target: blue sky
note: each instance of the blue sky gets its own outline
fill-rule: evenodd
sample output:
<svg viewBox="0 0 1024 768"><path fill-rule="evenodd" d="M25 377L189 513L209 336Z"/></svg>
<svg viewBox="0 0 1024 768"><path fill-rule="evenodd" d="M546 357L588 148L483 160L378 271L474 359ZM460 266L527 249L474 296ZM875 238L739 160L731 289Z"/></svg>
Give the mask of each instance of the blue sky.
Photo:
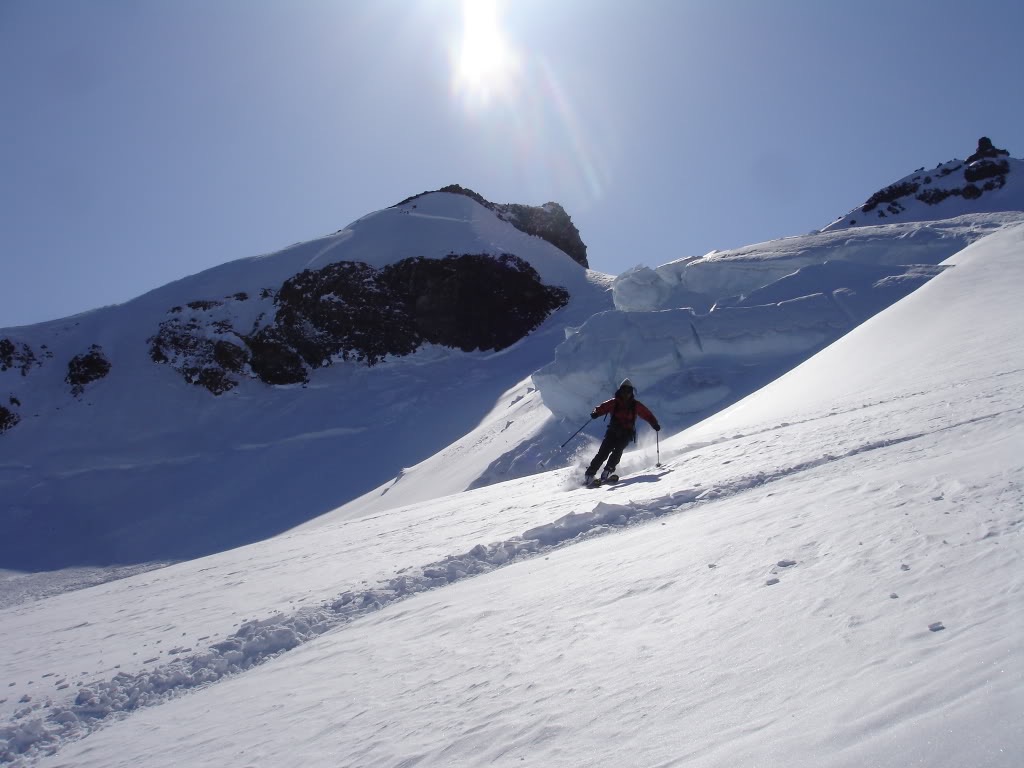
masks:
<svg viewBox="0 0 1024 768"><path fill-rule="evenodd" d="M129 299L155 287L232 259L261 254L338 230L359 217L419 192L457 182L496 202L561 203L579 227L594 268L612 273L820 228L900 176L971 152L982 134L1017 157L1024 155L1024 108L1022 99L1024 4L1007 2L778 0L764 1L450 0L3 0L0 17L0 326L34 323Z"/></svg>

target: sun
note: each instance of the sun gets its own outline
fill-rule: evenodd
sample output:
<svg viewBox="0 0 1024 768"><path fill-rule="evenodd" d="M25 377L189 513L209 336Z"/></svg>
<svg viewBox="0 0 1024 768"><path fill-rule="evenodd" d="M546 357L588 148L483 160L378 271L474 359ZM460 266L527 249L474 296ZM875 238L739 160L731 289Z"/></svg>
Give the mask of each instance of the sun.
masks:
<svg viewBox="0 0 1024 768"><path fill-rule="evenodd" d="M518 59L502 31L498 0L463 0L462 7L463 26L462 39L454 60L454 89L469 102L485 106L493 97L508 93L518 72Z"/></svg>

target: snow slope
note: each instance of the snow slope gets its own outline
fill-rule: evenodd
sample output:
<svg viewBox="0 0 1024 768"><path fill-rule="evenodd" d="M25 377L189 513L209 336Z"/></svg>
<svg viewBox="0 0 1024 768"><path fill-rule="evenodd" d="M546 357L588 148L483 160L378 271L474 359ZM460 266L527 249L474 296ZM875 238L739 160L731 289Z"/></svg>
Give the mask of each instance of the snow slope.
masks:
<svg viewBox="0 0 1024 768"><path fill-rule="evenodd" d="M1024 211L963 216L954 220L856 228L848 232L811 233L652 269L640 267L614 279L612 287L617 309L592 316L554 350L551 362L504 393L472 431L422 462L406 468L386 482L308 524L312 526L415 503L560 466L580 466L593 455L604 429L603 420L585 427L589 411L627 377L640 387L639 396L671 430L688 427L771 381L885 307L924 284L943 270L942 261L971 243L1024 220ZM641 425L639 445L648 456L656 455L655 437ZM688 296L694 306L712 307L708 313L679 307ZM561 444L583 425L583 432L562 449ZM699 284L710 293L699 293L692 289Z"/></svg>
<svg viewBox="0 0 1024 768"><path fill-rule="evenodd" d="M611 306L607 276L587 271L546 241L524 234L466 195L434 193L366 216L338 233L264 256L236 261L171 284L125 304L35 326L0 330L0 337L35 350L39 359L24 376L16 366L0 373L0 403L21 414L21 422L0 435L0 569L21 571L78 567L76 580L103 568L194 557L265 538L321 514L381 484L472 430L506 389L546 363L569 327ZM150 359L147 340L175 306L187 315L190 301L219 300L235 327L250 327L273 309L271 298L260 295L300 271L356 259L377 267L413 256L439 259L451 253L507 253L521 255L548 284L567 288L572 299L527 338L500 352L469 352L429 346L374 367L342 362L312 372L308 385L270 386L244 377L238 387L217 397ZM96 343L113 363L109 374L74 397L65 378L68 360ZM19 577L20 591L31 591Z"/></svg>
<svg viewBox="0 0 1024 768"><path fill-rule="evenodd" d="M243 548L2 611L0 621L4 759L47 766L209 766L746 765L829 766L900 765L1016 767L1024 746L1019 724L1024 692L1022 532L1024 521L1024 314L1016 293L1024 274L1024 225L982 239L946 261L950 268L780 379L727 411L660 443L661 468L640 451L625 458L629 474L620 485L595 491L578 487L569 468L290 533Z"/></svg>

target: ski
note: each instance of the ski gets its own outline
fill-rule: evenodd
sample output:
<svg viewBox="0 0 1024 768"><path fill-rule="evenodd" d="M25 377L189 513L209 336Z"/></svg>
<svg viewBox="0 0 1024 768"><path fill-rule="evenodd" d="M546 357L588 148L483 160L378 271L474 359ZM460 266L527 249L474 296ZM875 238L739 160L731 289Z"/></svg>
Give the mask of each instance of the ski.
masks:
<svg viewBox="0 0 1024 768"><path fill-rule="evenodd" d="M589 482L584 482L583 487L593 489L602 487L606 485L616 485L620 480L620 475L614 474L602 481L598 477ZM660 467L658 472L639 475L639 477L648 478L659 478L672 471L664 467Z"/></svg>

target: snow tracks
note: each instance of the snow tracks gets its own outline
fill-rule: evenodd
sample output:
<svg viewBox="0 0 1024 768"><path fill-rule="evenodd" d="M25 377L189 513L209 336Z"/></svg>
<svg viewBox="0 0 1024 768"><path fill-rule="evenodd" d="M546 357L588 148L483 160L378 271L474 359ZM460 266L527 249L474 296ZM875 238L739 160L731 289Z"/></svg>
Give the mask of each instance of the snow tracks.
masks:
<svg viewBox="0 0 1024 768"><path fill-rule="evenodd" d="M232 634L197 652L181 648L176 659L156 668L133 673L119 673L108 679L79 684L66 701L49 698L25 701L8 722L0 725L0 763L24 766L40 757L55 753L64 743L85 737L97 728L138 709L157 704L251 668L360 617L409 596L492 571L507 564L672 512L700 497L700 490L693 489L665 496L644 504L619 504L599 502L589 512L572 513L503 541L473 546L470 550L420 566L405 568L385 582L366 588L348 589L314 607L247 622Z"/></svg>

